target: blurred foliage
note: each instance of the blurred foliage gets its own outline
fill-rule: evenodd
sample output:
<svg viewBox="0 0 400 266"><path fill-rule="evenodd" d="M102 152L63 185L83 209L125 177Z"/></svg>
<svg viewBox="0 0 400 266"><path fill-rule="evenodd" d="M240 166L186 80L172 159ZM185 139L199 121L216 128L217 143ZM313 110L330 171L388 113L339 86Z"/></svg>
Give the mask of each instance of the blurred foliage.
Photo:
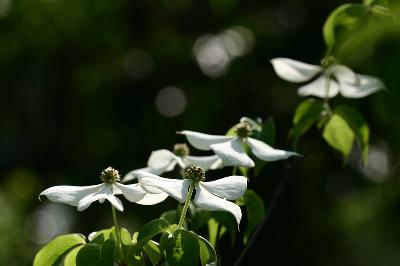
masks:
<svg viewBox="0 0 400 266"><path fill-rule="evenodd" d="M215 0L204 1L182 0L145 1L53 0L0 0L0 82L2 102L0 116L0 265L31 265L37 249L56 235L77 232L86 234L112 225L107 207L97 203L81 214L71 207L62 208L57 204L40 203L36 199L40 191L49 186L65 184L74 185L96 184L101 170L111 164L123 173L144 166L152 149L169 148L184 139L174 134L176 130L187 129L222 135L243 116L264 118L273 117L276 125L276 147L290 149L287 133L291 126L295 108L301 100L296 93L296 86L280 80L274 74L268 60L273 57L282 56L317 64L325 53L322 27L328 15L346 1L336 0L280 0L262 1ZM268 226L263 230L246 260L246 264L264 259L271 265L315 265L394 266L400 263L400 188L398 162L400 146L400 76L399 9L394 1L366 1L366 3L383 2L392 9L394 22L373 24L365 30L358 30L341 44L340 57L342 63L350 66L358 73L370 74L382 78L388 90L360 100L334 99L333 106L345 104L360 110L371 128L369 165L362 169L359 149L354 147L347 166L343 165L340 155L328 147L315 128L307 132L298 143L298 150L306 157L293 165L292 174L288 187ZM201 37L219 34L239 25L250 31L255 42L244 56L223 56L220 62L228 62L220 75L210 76L198 66L195 45ZM146 221L159 217L163 211L176 206L176 202L169 200L156 207L132 205L120 217L122 226L136 232ZM284 173L283 163L268 163L249 186L263 198L267 210L272 195ZM183 112L171 117L164 115L156 101L160 91L169 85L180 89L186 102ZM223 257L222 265L232 265L243 247L241 242L232 247L229 234L225 234L217 250ZM167 109L182 103L182 98L166 98L162 104ZM210 179L231 174L231 168L221 172L209 172Z"/></svg>

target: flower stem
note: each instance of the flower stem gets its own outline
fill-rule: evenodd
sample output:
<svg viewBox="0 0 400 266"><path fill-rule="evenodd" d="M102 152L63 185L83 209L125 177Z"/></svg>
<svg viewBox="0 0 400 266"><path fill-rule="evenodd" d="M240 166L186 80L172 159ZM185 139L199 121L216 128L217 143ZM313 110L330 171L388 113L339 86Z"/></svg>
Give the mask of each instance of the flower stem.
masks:
<svg viewBox="0 0 400 266"><path fill-rule="evenodd" d="M118 244L117 244L119 252L120 252L121 260L125 259L124 258L124 255L122 249L122 244L121 240L120 229L118 225L116 214L115 208L112 204L112 212L114 224L115 229L116 233L117 239Z"/></svg>
<svg viewBox="0 0 400 266"><path fill-rule="evenodd" d="M190 185L189 189L184 205L179 222L178 227L178 228L182 228L185 218L187 210L189 206L192 194L195 187L195 182L192 182Z"/></svg>
<svg viewBox="0 0 400 266"><path fill-rule="evenodd" d="M237 169L239 167L235 166L233 168L232 175L236 175Z"/></svg>

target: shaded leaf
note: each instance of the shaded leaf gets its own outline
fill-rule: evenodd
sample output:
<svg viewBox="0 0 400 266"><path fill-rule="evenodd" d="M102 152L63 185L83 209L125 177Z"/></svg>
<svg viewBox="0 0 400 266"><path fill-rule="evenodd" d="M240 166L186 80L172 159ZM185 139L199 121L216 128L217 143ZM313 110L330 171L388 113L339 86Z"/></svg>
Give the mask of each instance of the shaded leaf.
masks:
<svg viewBox="0 0 400 266"><path fill-rule="evenodd" d="M176 231L166 239L166 245L165 249L166 261L169 265L173 266L177 266L198 265L200 252L200 248L197 236L191 232L184 230L180 229Z"/></svg>
<svg viewBox="0 0 400 266"><path fill-rule="evenodd" d="M289 133L292 138L298 139L304 134L320 119L324 109L323 103L321 101L314 99L308 99L301 102L296 109L293 119L293 126Z"/></svg>
<svg viewBox="0 0 400 266"><path fill-rule="evenodd" d="M147 244L153 237L165 231L169 228L169 224L166 220L162 219L157 219L151 221L142 227L139 233L136 246L135 247L136 250L139 251L143 248L143 246Z"/></svg>
<svg viewBox="0 0 400 266"><path fill-rule="evenodd" d="M170 210L161 214L160 218L165 220L170 224L177 224L179 221L179 215L177 210Z"/></svg>
<svg viewBox="0 0 400 266"><path fill-rule="evenodd" d="M68 253L65 257L63 266L76 266L76 257L78 253L84 246L85 245L79 245Z"/></svg>
<svg viewBox="0 0 400 266"><path fill-rule="evenodd" d="M265 206L263 200L252 190L249 189L244 193L243 198L244 199L247 212L247 226L244 233L244 244L246 244L251 234L258 224L260 224L263 220L265 212Z"/></svg>

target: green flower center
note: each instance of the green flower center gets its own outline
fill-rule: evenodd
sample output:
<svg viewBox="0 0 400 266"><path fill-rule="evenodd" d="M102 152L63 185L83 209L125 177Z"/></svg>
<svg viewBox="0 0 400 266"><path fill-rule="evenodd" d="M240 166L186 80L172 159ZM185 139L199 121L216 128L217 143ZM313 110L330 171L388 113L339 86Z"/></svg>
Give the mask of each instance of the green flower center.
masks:
<svg viewBox="0 0 400 266"><path fill-rule="evenodd" d="M174 154L180 157L188 156L190 153L190 151L186 143L178 143L174 145L174 149L173 150Z"/></svg>
<svg viewBox="0 0 400 266"><path fill-rule="evenodd" d="M186 178L195 181L204 181L205 179L205 173L203 169L200 166L196 165L190 165L185 169L184 174Z"/></svg>
<svg viewBox="0 0 400 266"><path fill-rule="evenodd" d="M120 180L119 171L111 167L108 167L104 170L103 170L100 176L100 178L103 182L112 183L119 182Z"/></svg>

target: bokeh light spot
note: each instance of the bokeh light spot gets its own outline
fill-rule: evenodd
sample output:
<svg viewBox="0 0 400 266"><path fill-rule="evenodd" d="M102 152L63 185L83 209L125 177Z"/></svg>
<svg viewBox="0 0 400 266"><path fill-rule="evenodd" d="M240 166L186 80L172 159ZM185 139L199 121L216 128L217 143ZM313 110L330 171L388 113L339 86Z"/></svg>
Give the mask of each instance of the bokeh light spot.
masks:
<svg viewBox="0 0 400 266"><path fill-rule="evenodd" d="M187 100L183 90L175 87L167 87L160 90L157 95L155 101L156 106L158 111L163 115L167 117L174 117L182 114L185 109Z"/></svg>

